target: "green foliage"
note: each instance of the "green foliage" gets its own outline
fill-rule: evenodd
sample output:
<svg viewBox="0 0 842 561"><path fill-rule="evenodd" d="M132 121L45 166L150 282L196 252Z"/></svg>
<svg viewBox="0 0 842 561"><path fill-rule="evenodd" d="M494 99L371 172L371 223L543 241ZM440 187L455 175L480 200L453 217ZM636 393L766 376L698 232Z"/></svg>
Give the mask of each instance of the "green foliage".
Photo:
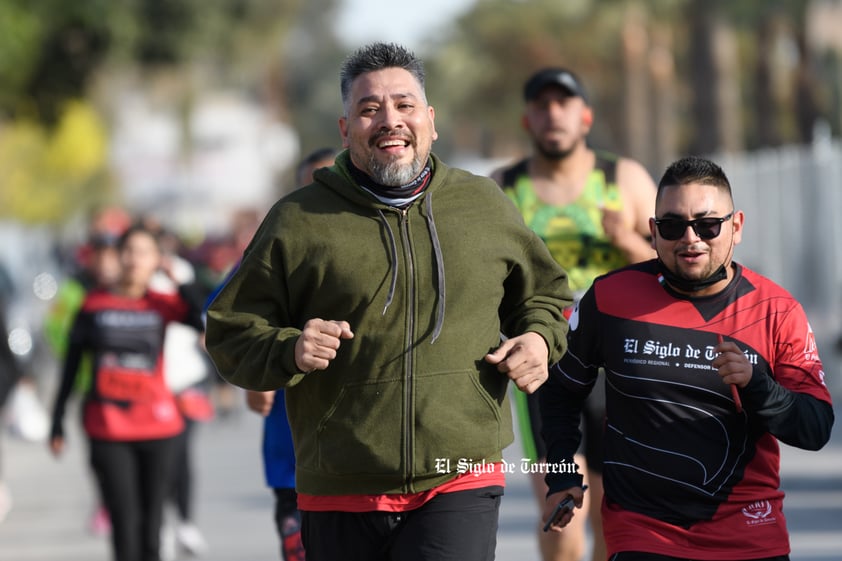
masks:
<svg viewBox="0 0 842 561"><path fill-rule="evenodd" d="M53 124L65 100L86 96L88 84L111 54L121 63L154 69L162 66L185 67L198 60L208 60L228 71L253 58L266 62L266 54L275 54L270 46L288 28L302 0L221 0L210 2L199 0L89 0L69 2L65 0L4 0L0 5L0 112L8 116L23 114Z"/></svg>
<svg viewBox="0 0 842 561"><path fill-rule="evenodd" d="M0 5L0 84L0 110L7 114L23 112L53 124L63 102L83 94L86 81L107 50L108 36L107 24L102 15L110 3L106 0L92 0L84 2L65 2L61 0L41 0L33 2L24 0L8 0Z"/></svg>
<svg viewBox="0 0 842 561"><path fill-rule="evenodd" d="M8 109L16 104L15 92L21 92L25 87L32 74L38 50L31 48L42 40L45 31L43 22L36 14L26 9L23 2L1 2L0 7L0 85L0 108Z"/></svg>
<svg viewBox="0 0 842 561"><path fill-rule="evenodd" d="M59 222L83 204L95 203L109 195L109 181L106 167L107 135L96 109L85 100L90 94L92 82L105 70L139 69L147 78L159 71L178 78L177 95L168 102L188 110L194 85L190 82L198 65L210 70L210 82L222 86L240 85L253 88L263 80L262 72L278 57L277 46L303 2L299 0L86 0L3 0L0 4L0 213L33 222Z"/></svg>
<svg viewBox="0 0 842 561"><path fill-rule="evenodd" d="M106 198L108 186L104 172L106 153L106 134L104 125L90 104L76 100L65 104L59 114L56 125L48 128L35 120L22 118L4 127L0 138L0 217L13 217L21 221L33 223L55 223L92 202Z"/></svg>

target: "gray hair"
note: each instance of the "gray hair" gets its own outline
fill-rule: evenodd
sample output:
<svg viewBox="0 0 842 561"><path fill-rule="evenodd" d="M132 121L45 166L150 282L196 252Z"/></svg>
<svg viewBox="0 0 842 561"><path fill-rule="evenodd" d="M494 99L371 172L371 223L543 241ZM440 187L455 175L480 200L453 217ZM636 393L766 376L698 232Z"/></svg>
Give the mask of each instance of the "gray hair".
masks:
<svg viewBox="0 0 842 561"><path fill-rule="evenodd" d="M360 48L348 57L343 64L340 73L340 83L343 106L347 116L350 102L350 93L353 82L360 76L366 73L395 67L402 68L412 74L419 84L426 104L425 83L425 74L423 64L412 52L401 46L394 43L387 43L377 42Z"/></svg>

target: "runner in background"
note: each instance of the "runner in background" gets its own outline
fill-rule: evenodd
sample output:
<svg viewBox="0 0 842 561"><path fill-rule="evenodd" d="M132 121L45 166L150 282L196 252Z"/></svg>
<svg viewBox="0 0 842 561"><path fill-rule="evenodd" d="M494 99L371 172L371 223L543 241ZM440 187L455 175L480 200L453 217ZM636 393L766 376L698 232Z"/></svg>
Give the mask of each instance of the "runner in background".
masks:
<svg viewBox="0 0 842 561"><path fill-rule="evenodd" d="M89 224L89 239L76 250L73 267L77 268L60 283L56 296L45 318L44 327L45 340L60 363L64 361L71 326L87 294L94 289L107 289L119 279L121 269L117 243L120 235L130 226L131 218L126 211L118 207L107 207L94 213ZM94 484L94 505L88 524L89 531L96 536L106 536L112 530L109 515ZM82 358L74 389L83 396L90 388L92 374L90 356Z"/></svg>
<svg viewBox="0 0 842 561"><path fill-rule="evenodd" d="M533 74L524 86L525 109L521 123L533 145L533 154L514 164L495 171L492 176L516 205L527 223L545 242L556 260L568 272L570 286L577 301L597 276L624 265L654 257L654 252L648 240L648 219L653 215L655 184L640 163L590 148L586 142L595 117L578 76L563 68L546 68ZM604 392L595 391L589 400L582 419L585 434L584 447L576 457L576 462L586 473L585 481L589 486L586 509L590 520L593 538L592 560L605 561L605 552L600 513L602 497L602 437L604 413ZM539 545L544 561L579 561L585 554L585 516L577 516L563 533L545 532L538 528ZM526 457L535 462L546 461L546 448L540 436L541 426L537 395L515 391L515 404ZM547 489L542 472L531 476L539 511L543 509Z"/></svg>
<svg viewBox="0 0 842 561"><path fill-rule="evenodd" d="M160 536L163 507L173 472L179 437L185 426L174 396L165 384L162 357L165 325L172 321L188 322L196 328L202 328L201 305L187 287L180 287L179 294L169 295L149 291L149 282L161 263L161 253L154 233L135 225L123 234L118 243L121 261L121 276L111 288L93 290L86 297L71 329L60 385L54 404L50 448L54 456L60 456L65 446L64 417L67 402L75 383L83 354L92 355L92 380L83 405L83 425L89 441L91 463L99 485L101 496L111 516L113 560L117 561L158 560L160 551Z"/></svg>

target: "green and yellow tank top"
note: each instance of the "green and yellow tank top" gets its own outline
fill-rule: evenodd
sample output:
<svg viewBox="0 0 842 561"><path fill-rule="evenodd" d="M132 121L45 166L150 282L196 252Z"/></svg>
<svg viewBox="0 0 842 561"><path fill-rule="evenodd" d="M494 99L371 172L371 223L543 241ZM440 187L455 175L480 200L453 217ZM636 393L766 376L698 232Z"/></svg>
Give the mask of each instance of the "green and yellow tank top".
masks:
<svg viewBox="0 0 842 561"><path fill-rule="evenodd" d="M546 204L538 199L527 171L527 160L521 161L503 172L503 190L519 209L527 225L544 241L554 258L567 271L570 288L579 295L588 289L596 277L609 271L626 265L627 261L621 251L611 244L602 227L602 209L621 210L622 203L616 181L616 156L597 152L596 166L588 176L586 186L578 199L567 205L559 206Z"/></svg>

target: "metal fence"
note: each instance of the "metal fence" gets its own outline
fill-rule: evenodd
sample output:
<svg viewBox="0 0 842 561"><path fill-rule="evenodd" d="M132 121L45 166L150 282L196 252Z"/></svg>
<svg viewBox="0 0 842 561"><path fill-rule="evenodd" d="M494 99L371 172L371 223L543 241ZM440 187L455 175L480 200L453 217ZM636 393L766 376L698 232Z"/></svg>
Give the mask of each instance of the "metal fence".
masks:
<svg viewBox="0 0 842 561"><path fill-rule="evenodd" d="M839 319L842 301L842 155L842 144L835 142L821 148L790 147L750 154L723 156L717 158L732 183L736 207L745 211L746 219L742 242L736 249L736 259L774 280L789 290L808 309L823 317Z"/></svg>

